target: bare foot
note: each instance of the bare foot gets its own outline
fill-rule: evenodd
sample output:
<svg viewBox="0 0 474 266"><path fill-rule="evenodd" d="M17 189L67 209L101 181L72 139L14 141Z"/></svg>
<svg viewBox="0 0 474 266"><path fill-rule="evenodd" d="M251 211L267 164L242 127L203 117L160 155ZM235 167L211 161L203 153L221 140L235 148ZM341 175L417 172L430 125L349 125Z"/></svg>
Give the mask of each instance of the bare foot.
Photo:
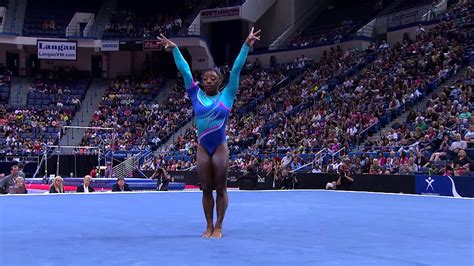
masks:
<svg viewBox="0 0 474 266"><path fill-rule="evenodd" d="M214 229L215 228L207 228L201 236L203 238L210 238L213 233Z"/></svg>
<svg viewBox="0 0 474 266"><path fill-rule="evenodd" d="M215 228L211 236L209 237L214 238L221 238L223 237L222 233L222 229L220 228Z"/></svg>

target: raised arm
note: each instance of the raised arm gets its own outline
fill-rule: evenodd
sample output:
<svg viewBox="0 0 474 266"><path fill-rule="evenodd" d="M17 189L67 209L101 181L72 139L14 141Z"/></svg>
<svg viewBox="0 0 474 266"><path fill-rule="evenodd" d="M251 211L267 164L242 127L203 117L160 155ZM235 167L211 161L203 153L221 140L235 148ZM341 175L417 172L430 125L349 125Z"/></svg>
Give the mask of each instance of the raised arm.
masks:
<svg viewBox="0 0 474 266"><path fill-rule="evenodd" d="M235 97L237 93L238 86L240 75L241 70L245 63L249 48L253 45L256 40L260 40L260 35L261 30L254 32L254 28L252 27L251 31L248 36L239 53L234 63L230 73L229 82L227 86L228 93Z"/></svg>
<svg viewBox="0 0 474 266"><path fill-rule="evenodd" d="M168 39L162 34L161 33L161 37L162 38L158 37L157 38L164 47L167 48L171 47L175 63L178 69L183 76L184 81L186 90L188 90L190 87L193 80L191 70L188 64L185 60L176 44Z"/></svg>

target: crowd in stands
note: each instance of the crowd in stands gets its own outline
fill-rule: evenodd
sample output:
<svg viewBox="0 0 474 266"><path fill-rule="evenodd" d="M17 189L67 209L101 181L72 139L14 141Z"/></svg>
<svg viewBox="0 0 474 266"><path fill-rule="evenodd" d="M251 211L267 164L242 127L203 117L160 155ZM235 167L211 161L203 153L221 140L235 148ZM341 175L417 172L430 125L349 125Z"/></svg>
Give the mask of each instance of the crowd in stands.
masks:
<svg viewBox="0 0 474 266"><path fill-rule="evenodd" d="M83 98L87 90L89 79L73 69L68 70L60 68L45 72L41 75L29 86L27 106L18 106L0 105L0 153L7 155L37 155L43 152L44 144L53 145L57 143L59 130L62 126L69 125L77 110L80 106Z"/></svg>
<svg viewBox="0 0 474 266"><path fill-rule="evenodd" d="M112 15L111 23L105 26L105 32L108 33L104 37L120 35L121 36L125 36L131 38L153 38L157 36L161 33L165 34L167 36L172 36L178 32L182 28L183 24L181 17L177 16L170 16L159 14L150 18L145 22L138 22L137 15L131 11L120 11Z"/></svg>
<svg viewBox="0 0 474 266"><path fill-rule="evenodd" d="M69 86L69 83L60 83L55 79L52 80L36 79L33 84L32 83L28 89L29 95L41 95L46 96L49 100L48 105L53 106L61 107L66 106L72 106L75 110L79 109L81 105L81 101L84 96L85 90L80 94L74 90L74 94Z"/></svg>
<svg viewBox="0 0 474 266"><path fill-rule="evenodd" d="M354 30L355 22L351 19L346 19L341 21L335 29L328 32L325 31L321 33L314 35L304 35L301 31L297 32L292 42L291 46L296 47L303 47L313 45L325 44L333 42L339 42L350 33Z"/></svg>
<svg viewBox="0 0 474 266"><path fill-rule="evenodd" d="M396 171L405 172L409 170L399 166L407 162L412 163L411 170L419 171L423 170L438 174L462 175L474 171L474 165L467 155L467 149L474 148L474 119L472 103L474 99L473 92L474 70L470 67L466 74L456 81L452 87L443 86L442 91L438 93L434 93L424 109L418 112L412 109L409 113L405 123L397 120L386 134L379 140L366 142L365 151L380 151L379 162L380 166L373 171ZM401 154L400 160L387 164L383 152L393 154Z"/></svg>
<svg viewBox="0 0 474 266"><path fill-rule="evenodd" d="M94 112L90 127L97 127L116 128L115 133L102 130L88 130L85 135L82 141L82 145L91 146L98 146L104 148L114 148L114 150L143 150L152 148L159 145L191 117L192 113L190 102L185 96L185 91L178 85L174 86L163 103L157 103L154 101L160 90L162 83L162 79L158 78L144 78L140 79L124 78L120 78L111 82L110 86L101 103L98 110ZM115 134L115 144L112 146L113 137L112 134Z"/></svg>
<svg viewBox="0 0 474 266"><path fill-rule="evenodd" d="M379 0L370 1L362 3L351 1L341 0L337 0L329 4L328 9L324 12L302 31L298 31L295 35L290 45L293 47L301 47L334 43L340 42L343 38L348 36L359 28L378 12L387 4L383 1Z"/></svg>
<svg viewBox="0 0 474 266"><path fill-rule="evenodd" d="M178 9L168 8L161 6L150 5L147 1L148 10L139 10L128 8L119 9L116 13L112 14L110 22L105 28L104 38L117 38L121 37L134 38L154 38L162 33L169 37L175 35L185 26L183 21L196 7L199 1L191 0L186 0Z"/></svg>
<svg viewBox="0 0 474 266"><path fill-rule="evenodd" d="M37 0L33 1L27 1L26 6L25 20L23 26L23 36L48 37L66 37L66 29L71 21L71 20L76 12L81 12L97 14L98 11L103 1L87 0L70 0L66 1L52 0Z"/></svg>
<svg viewBox="0 0 474 266"><path fill-rule="evenodd" d="M70 109L74 112L79 109L87 91L90 81L89 73L78 71L73 67L61 67L57 68L55 67L51 70L45 71L37 76L33 83L29 86L28 91L27 106L46 107L53 107Z"/></svg>
<svg viewBox="0 0 474 266"><path fill-rule="evenodd" d="M0 140L2 144L0 152L6 155L18 155L41 154L43 149L44 144L52 145L56 143L57 139L57 133L62 125L68 125L71 120L72 114L70 110L56 108L52 109L48 108L26 107L18 108L6 108L0 105Z"/></svg>
<svg viewBox="0 0 474 266"><path fill-rule="evenodd" d="M292 84L257 106L255 110L240 116L234 112L228 123L228 142L231 152L242 153L231 160L231 168L245 169L252 165L257 165L258 169L281 167L281 160L289 161L288 166L293 170L316 160L312 167L314 172L326 172L337 171L342 162L349 160L355 173L383 173L402 174L425 170L436 171L435 167L428 168L427 163L442 155L433 154L439 147L426 145L436 136L442 139L439 130L446 126L439 122L424 121L425 114L414 114L409 116L414 120L399 127L409 129L399 134L397 142L389 138L384 138L375 146L369 138L367 146L399 147L395 149L383 150L364 150L372 152L358 156L345 157L349 151L359 144L370 129L380 126L381 119L395 119L403 110L408 109L429 91L430 87L440 84L458 71L463 62L464 51L462 45L466 37L462 27L469 22L463 12L468 12L469 8L465 6L455 6L450 16L432 30L420 32L413 41L406 35L403 41L391 48L384 42L379 47L371 46L366 52L350 50L345 53L338 49L333 49L322 58L321 63L306 71L304 78L299 84ZM452 126L458 117L469 118L472 112L472 89L469 80L466 86L458 82L454 89L435 95L427 110L438 109L437 112L445 114L456 100L456 110L450 117L446 117L441 121ZM176 148L181 149L191 156L195 150L195 130L190 129L175 142ZM354 66L363 66L367 61L367 57L377 55L355 76L339 75ZM453 150L450 160L467 160L463 151ZM324 158L314 158L314 153L321 149L328 149ZM387 157L395 157L393 165L389 168L380 167L386 163ZM455 133L449 136L450 140L444 146L445 150L457 138ZM446 95L457 95L458 99L452 99L447 102L437 99L441 97L446 100ZM462 136L471 134L465 120L463 132L459 132ZM335 78L339 80L330 90L328 84ZM400 147L413 147L414 144L415 150L400 150ZM272 153L278 156L265 158L265 153ZM429 125L417 129L416 123ZM332 159L333 153L345 149ZM291 111L301 106L305 107L295 112ZM291 151L284 157L279 155L287 151ZM464 163L461 168L469 172ZM464 18L459 20L459 11ZM327 162L321 165L323 159Z"/></svg>
<svg viewBox="0 0 474 266"><path fill-rule="evenodd" d="M458 72L464 63L464 43L472 37L463 27L472 24L472 3L457 4L443 16L443 21L431 30L425 30L420 26L415 39L405 35L401 41L391 47L384 41L379 46L372 45L366 50L351 49L344 51L337 46L325 51L317 63L312 63L303 55L290 64L272 71L261 69L259 62L247 63L246 75L242 76L237 97L227 127L228 143L232 158L229 168L248 172L257 170L282 181L291 172L302 168L314 172L338 172L341 166L350 166L351 173L390 174L410 174L421 172L451 175L465 175L473 172L473 163L467 154L474 144L473 85L474 71L470 68L449 87L443 83ZM154 101L160 90L162 82L161 78L118 78L112 82L89 126L115 128L117 131L87 130L80 145L95 146L117 150L147 149L158 147L192 117L192 107L180 80L162 104ZM51 104L57 108L43 108L29 107L15 108L0 106L0 138L3 153L12 154L20 152L39 154L44 143L54 144L56 129L69 123L74 113L61 107L73 104L77 109L81 103L81 97L71 96L71 90L67 85L50 83L58 78L52 73L51 80L37 79L29 89L31 93L54 95ZM144 169L162 167L168 170L183 170L193 167L197 144L195 128L190 128L162 151L165 155L144 164ZM287 72L300 69L303 75L289 85L275 89L279 83L287 78ZM135 13L127 11L119 15L132 28L126 35L135 34ZM441 88L431 95L425 109L419 110L413 106L435 88ZM391 128L379 138L366 136L392 121ZM154 27L164 21L176 23L172 18L152 20ZM173 152L180 152L183 159L168 158ZM409 114L405 121L398 120L398 116L405 111ZM4 84L9 84L11 74L2 75ZM351 20L347 19L341 29L351 26ZM361 151L350 152L362 144ZM153 34L164 31L159 26ZM140 34L144 35L144 28L137 28ZM223 72L228 73L228 67L223 67Z"/></svg>

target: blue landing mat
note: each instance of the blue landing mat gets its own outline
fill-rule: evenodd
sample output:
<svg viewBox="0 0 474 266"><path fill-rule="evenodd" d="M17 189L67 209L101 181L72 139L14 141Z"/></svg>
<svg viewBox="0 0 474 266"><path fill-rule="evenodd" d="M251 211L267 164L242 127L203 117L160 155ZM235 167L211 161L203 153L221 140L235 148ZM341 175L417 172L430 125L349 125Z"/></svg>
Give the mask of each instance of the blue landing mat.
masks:
<svg viewBox="0 0 474 266"><path fill-rule="evenodd" d="M238 192L229 192L230 202L224 226L224 239L203 239L199 237L204 228L200 192L135 193L121 194L109 193L54 195L0 196L0 265L275 265L474 265L473 233L474 229L474 200L449 198L382 194L318 191Z"/></svg>

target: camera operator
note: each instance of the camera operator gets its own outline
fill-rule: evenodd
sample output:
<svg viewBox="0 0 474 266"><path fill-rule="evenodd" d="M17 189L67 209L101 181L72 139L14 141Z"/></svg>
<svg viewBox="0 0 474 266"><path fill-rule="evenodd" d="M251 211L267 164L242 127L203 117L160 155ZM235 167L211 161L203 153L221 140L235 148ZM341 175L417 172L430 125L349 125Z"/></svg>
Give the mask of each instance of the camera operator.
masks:
<svg viewBox="0 0 474 266"><path fill-rule="evenodd" d="M281 173L282 182L281 185L281 189L293 189L297 188L298 182L297 178L295 173L287 170L283 170Z"/></svg>
<svg viewBox="0 0 474 266"><path fill-rule="evenodd" d="M157 179L157 191L168 191L169 184L171 179L168 172L163 168L159 167L160 168L157 168L150 178L151 179Z"/></svg>
<svg viewBox="0 0 474 266"><path fill-rule="evenodd" d="M255 157L255 159L253 159L247 167L247 171L246 173L248 177L252 178L252 179L254 183L254 187L255 191L257 189L258 179L259 177L258 172L258 168L257 163L258 165L258 161Z"/></svg>
<svg viewBox="0 0 474 266"><path fill-rule="evenodd" d="M350 172L350 161L346 160L345 160L344 164L340 165L338 171L338 177L337 181L330 182L326 184L326 189L349 190L350 190L354 181Z"/></svg>

